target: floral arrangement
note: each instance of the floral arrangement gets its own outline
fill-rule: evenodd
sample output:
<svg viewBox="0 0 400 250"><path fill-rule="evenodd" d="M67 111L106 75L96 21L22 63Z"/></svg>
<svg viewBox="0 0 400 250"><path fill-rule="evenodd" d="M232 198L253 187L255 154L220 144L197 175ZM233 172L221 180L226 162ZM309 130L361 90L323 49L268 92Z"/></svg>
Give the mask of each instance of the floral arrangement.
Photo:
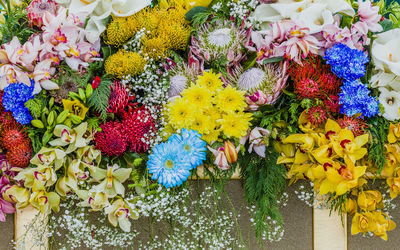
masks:
<svg viewBox="0 0 400 250"><path fill-rule="evenodd" d="M283 225L279 209L288 177L290 184L301 179L312 183L315 199L321 199L326 207L352 216L352 234L373 234L387 241L387 233L396 227L389 213L390 201L384 198L387 192L393 200L400 194L400 57L395 48L400 45L400 5L395 2L360 0L271 1L265 0L169 0L149 1L7 0L1 2L0 93L0 153L1 175L0 220L5 221L5 214L31 205L44 214L58 213L66 200L73 199L84 210L104 213L110 224L126 233L125 239L131 239L130 233L133 221L149 213L142 205L161 195L171 197L198 177L199 170L211 180L212 187L220 186L239 170L246 198L251 207L256 235L261 238L268 234L272 223ZM387 185L381 189L373 188L369 180L375 177L385 177Z"/></svg>

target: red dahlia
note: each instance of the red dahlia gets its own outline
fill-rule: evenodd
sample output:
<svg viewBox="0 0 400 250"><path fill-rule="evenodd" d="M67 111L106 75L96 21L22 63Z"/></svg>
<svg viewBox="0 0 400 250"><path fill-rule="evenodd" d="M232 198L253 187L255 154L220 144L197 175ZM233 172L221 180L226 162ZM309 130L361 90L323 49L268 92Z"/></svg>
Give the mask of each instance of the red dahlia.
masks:
<svg viewBox="0 0 400 250"><path fill-rule="evenodd" d="M323 124L327 119L327 114L325 110L323 108L319 107L313 107L309 109L308 109L306 113L308 119L312 124L316 125Z"/></svg>
<svg viewBox="0 0 400 250"><path fill-rule="evenodd" d="M94 140L96 149L100 150L103 154L109 156L109 157L114 156L120 156L126 151L127 147L127 142L126 137L122 129L122 123L115 121L110 121L106 123L101 125L100 126L103 131L95 133Z"/></svg>
<svg viewBox="0 0 400 250"><path fill-rule="evenodd" d="M356 118L345 116L342 118L338 119L338 123L342 129L347 129L353 132L354 135L357 136L361 135L365 133L366 124L365 120L364 120L360 118Z"/></svg>
<svg viewBox="0 0 400 250"><path fill-rule="evenodd" d="M121 83L116 81L113 86L110 95L109 101L109 105L107 109L107 112L112 113L119 113L123 110L124 110L131 98L129 95L128 91L126 89Z"/></svg>
<svg viewBox="0 0 400 250"><path fill-rule="evenodd" d="M143 153L149 149L149 144L150 144L149 140L151 140L153 136L152 134L155 133L156 127L155 129L154 119L149 111L145 107L135 109L130 112L126 112L123 117L122 123L124 133L127 138L128 145L131 151L139 153Z"/></svg>

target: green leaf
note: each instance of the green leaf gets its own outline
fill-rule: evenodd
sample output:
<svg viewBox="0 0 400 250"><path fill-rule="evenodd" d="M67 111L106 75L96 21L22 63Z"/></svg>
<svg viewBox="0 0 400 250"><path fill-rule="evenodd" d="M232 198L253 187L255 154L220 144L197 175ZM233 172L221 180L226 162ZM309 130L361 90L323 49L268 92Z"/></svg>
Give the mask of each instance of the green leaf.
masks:
<svg viewBox="0 0 400 250"><path fill-rule="evenodd" d="M202 13L209 13L210 11L210 9L206 7L198 6L196 6L188 11L185 16L187 21L193 22L195 16Z"/></svg>
<svg viewBox="0 0 400 250"><path fill-rule="evenodd" d="M92 95L89 99L88 101L89 107L91 107L100 114L100 119L104 121L107 117L107 110L108 106L109 98L111 91L110 85L112 84L112 81L108 79L103 78L98 87L94 90Z"/></svg>
<svg viewBox="0 0 400 250"><path fill-rule="evenodd" d="M252 67L253 67L257 60L257 53L251 53L249 57L243 64L243 69L246 70Z"/></svg>
<svg viewBox="0 0 400 250"><path fill-rule="evenodd" d="M263 60L263 63L265 64L272 63L276 63L284 60L286 59L282 56L280 57L274 57Z"/></svg>
<svg viewBox="0 0 400 250"><path fill-rule="evenodd" d="M397 19L394 15L390 14L389 17L389 19L385 19L382 21L380 23L383 28L383 29L382 33L383 32L393 29L393 23L397 23Z"/></svg>

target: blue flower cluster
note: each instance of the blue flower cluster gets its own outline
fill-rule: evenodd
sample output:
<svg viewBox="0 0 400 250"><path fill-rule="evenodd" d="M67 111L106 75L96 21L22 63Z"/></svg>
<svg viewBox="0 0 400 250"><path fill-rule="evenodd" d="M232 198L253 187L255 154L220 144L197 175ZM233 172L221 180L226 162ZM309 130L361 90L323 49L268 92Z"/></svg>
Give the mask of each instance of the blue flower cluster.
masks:
<svg viewBox="0 0 400 250"><path fill-rule="evenodd" d="M379 113L379 102L373 97L369 95L370 91L365 83L364 85L359 81L345 81L341 88L341 92L339 95L339 102L341 105L341 113L345 114L350 117L354 115L359 114L366 117L373 117Z"/></svg>
<svg viewBox="0 0 400 250"><path fill-rule="evenodd" d="M2 102L4 107L6 111L11 111L15 120L23 125L29 124L31 122L32 118L30 114L28 109L25 107L25 103L30 99L34 98L33 92L34 88L34 82L35 81L31 80L31 86L27 86L26 84L20 83L12 83L4 89L4 92Z"/></svg>
<svg viewBox="0 0 400 250"><path fill-rule="evenodd" d="M356 49L352 49L344 44L338 43L331 48L326 51L324 59L327 60L327 64L331 64L331 70L340 78L342 78L346 81L353 81L358 79L364 76L366 71L365 68L365 64L369 62L369 58L365 53L361 51Z"/></svg>
<svg viewBox="0 0 400 250"><path fill-rule="evenodd" d="M152 175L152 180L158 180L158 182L168 188L181 185L185 181L187 180L190 175L190 171L201 165L206 158L206 142L201 139L201 135L197 131L191 130L183 129L180 135L174 134L169 138L167 142L158 144L153 150L152 154L150 155L147 163L147 167Z"/></svg>

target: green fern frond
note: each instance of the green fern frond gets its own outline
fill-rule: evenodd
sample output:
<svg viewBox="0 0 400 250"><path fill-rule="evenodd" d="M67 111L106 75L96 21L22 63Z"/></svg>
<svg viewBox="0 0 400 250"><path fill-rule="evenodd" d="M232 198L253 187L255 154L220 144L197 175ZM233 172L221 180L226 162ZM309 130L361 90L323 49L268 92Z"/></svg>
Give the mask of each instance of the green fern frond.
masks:
<svg viewBox="0 0 400 250"><path fill-rule="evenodd" d="M110 87L112 83L112 81L108 79L102 79L102 80L99 85L93 92L92 96L90 97L88 101L89 107L93 108L95 111L99 113L99 118L104 121L106 120L107 116L107 110L111 89Z"/></svg>

